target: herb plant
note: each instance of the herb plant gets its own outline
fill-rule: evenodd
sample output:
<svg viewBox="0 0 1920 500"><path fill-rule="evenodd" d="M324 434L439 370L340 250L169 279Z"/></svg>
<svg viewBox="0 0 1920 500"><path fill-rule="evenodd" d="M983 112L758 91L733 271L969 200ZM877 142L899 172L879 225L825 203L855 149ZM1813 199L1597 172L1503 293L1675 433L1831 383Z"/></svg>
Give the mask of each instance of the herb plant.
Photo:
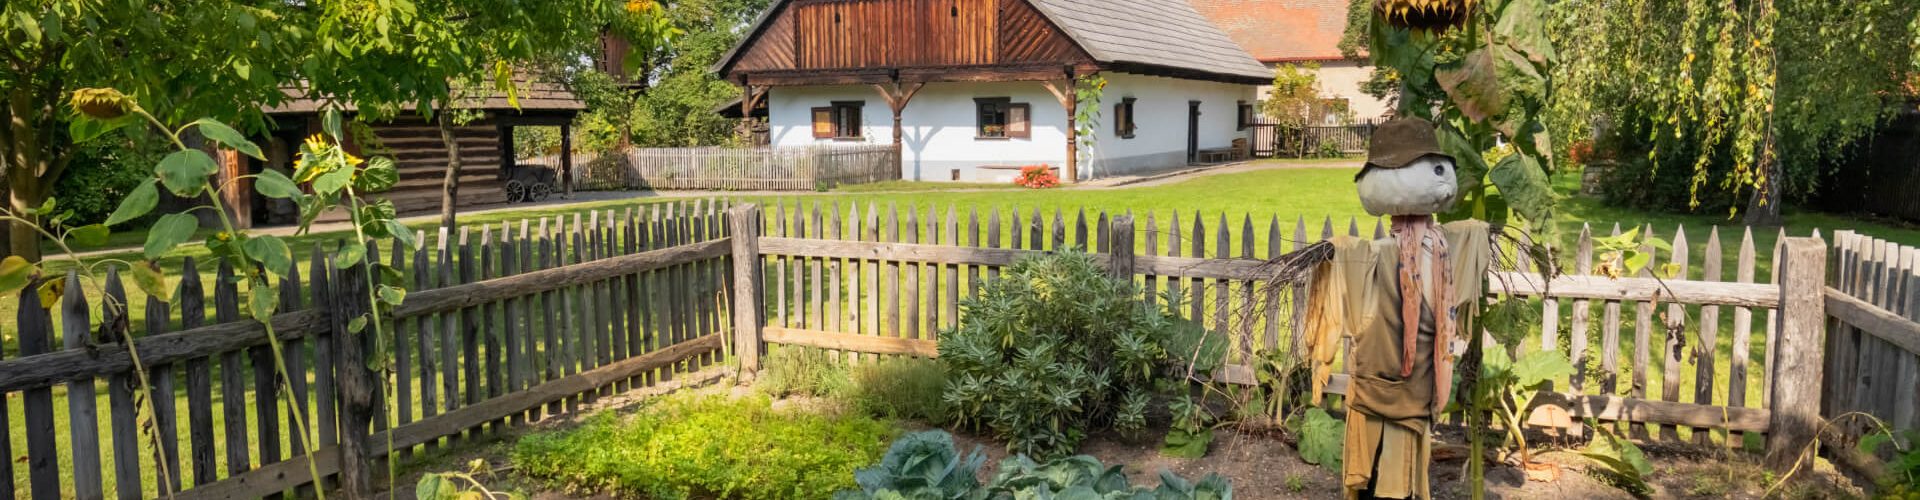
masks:
<svg viewBox="0 0 1920 500"><path fill-rule="evenodd" d="M984 285L978 297L963 303L967 310L958 327L942 335L938 351L949 376L945 397L959 426L988 429L1009 443L1010 451L1046 458L1069 455L1089 432L1103 428L1135 433L1145 428L1144 414L1156 383L1180 369L1182 356L1170 352L1168 343L1179 320L1137 299L1131 286L1109 278L1087 253L1072 250L1021 260Z"/></svg>

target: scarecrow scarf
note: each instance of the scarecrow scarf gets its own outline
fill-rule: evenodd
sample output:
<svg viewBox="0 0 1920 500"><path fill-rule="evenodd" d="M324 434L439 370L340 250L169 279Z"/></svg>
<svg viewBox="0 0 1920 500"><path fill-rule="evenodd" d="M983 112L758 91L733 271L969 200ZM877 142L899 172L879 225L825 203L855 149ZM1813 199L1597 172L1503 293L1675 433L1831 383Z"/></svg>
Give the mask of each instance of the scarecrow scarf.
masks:
<svg viewBox="0 0 1920 500"><path fill-rule="evenodd" d="M1433 354L1436 374L1450 374L1451 368L1449 348L1456 312L1453 306L1453 282L1447 240L1430 215L1394 216L1392 220L1392 234L1398 242L1398 269L1403 327L1403 342L1402 377L1412 376L1422 300L1434 309L1435 331ZM1437 281L1428 288L1421 264L1423 253L1431 256L1432 270L1438 274ZM1436 393L1436 401L1445 401L1446 387L1443 383ZM1425 292L1432 289L1432 298Z"/></svg>

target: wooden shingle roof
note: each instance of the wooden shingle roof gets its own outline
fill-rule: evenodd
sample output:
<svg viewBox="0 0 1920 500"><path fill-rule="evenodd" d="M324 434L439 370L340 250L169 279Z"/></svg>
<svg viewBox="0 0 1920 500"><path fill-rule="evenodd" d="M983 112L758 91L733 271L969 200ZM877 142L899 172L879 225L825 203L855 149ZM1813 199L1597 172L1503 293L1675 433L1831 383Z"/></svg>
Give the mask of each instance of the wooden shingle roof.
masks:
<svg viewBox="0 0 1920 500"><path fill-rule="evenodd" d="M518 106L509 101L505 92L488 88L483 96L470 96L460 100L457 108L487 111L543 111L573 113L585 110L587 105L572 92L560 84L543 81L524 74L517 74L512 81L516 94ZM311 96L305 89L295 86L281 88L289 96L289 100L263 110L269 114L304 114L318 112L328 106L329 100L322 96ZM414 111L413 102L401 106L400 111ZM352 104L343 104L343 111L354 111Z"/></svg>
<svg viewBox="0 0 1920 500"><path fill-rule="evenodd" d="M1123 66L1131 64L1271 80L1273 72L1261 64L1185 0L1030 0L1033 5L1043 12L1098 61Z"/></svg>

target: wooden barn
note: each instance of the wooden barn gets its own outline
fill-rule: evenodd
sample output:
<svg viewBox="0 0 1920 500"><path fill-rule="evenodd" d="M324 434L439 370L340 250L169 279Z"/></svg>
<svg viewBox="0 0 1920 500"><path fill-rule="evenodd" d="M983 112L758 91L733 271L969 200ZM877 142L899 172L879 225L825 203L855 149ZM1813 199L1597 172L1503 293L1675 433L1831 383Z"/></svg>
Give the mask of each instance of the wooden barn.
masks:
<svg viewBox="0 0 1920 500"><path fill-rule="evenodd" d="M506 175L515 165L512 131L521 126L558 126L564 142L570 142L572 119L585 108L585 104L562 86L523 77L516 80L517 108L502 94L470 99L458 108L481 112L482 117L455 128L462 159L458 200L461 208L507 204ZM401 215L418 215L438 212L443 196L443 184L448 155L437 126L410 108L401 111L395 118L349 127L347 142L350 150L361 156L386 156L394 159L400 170L400 183L392 190L374 197L392 200ZM266 110L276 128L262 144L268 158L266 162L253 162L243 156L229 155L227 169L232 173L269 168L289 172L301 140L321 131L321 113L328 104L325 100L302 96ZM283 225L297 222L297 209L282 200L267 199L247 189L233 191L247 195L226 200L235 210L239 220L248 225ZM563 172L572 170L569 155L561 155ZM346 215L340 212L321 220L339 220ZM348 120L354 119L353 109L346 109ZM561 174L558 181L564 183L569 176ZM567 188L561 185L555 191L564 192Z"/></svg>
<svg viewBox="0 0 1920 500"><path fill-rule="evenodd" d="M1255 86L1271 82L1272 73L1183 0L779 0L764 13L741 42L713 70L745 89L740 116L767 112L767 142L778 148L855 143L893 144L901 148L902 179L1004 181L1022 166L1049 165L1061 169L1069 180L1235 159L1245 136L1242 125L1257 99ZM1106 80L1093 149L1082 166L1073 79L1098 74Z"/></svg>

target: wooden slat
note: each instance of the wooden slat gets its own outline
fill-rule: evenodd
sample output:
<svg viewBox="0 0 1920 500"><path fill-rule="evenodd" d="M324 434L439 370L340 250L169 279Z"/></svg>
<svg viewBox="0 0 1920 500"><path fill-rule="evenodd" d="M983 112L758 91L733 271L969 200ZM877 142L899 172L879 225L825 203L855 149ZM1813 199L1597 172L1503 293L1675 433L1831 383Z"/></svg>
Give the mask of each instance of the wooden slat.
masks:
<svg viewBox="0 0 1920 500"><path fill-rule="evenodd" d="M221 397L220 405L223 418L221 445L225 448L226 469L229 475L247 471L250 463L246 422L248 401L246 381L247 370L244 363L243 350L236 349L220 353ZM229 263L222 259L217 269L214 296L217 323L235 322L240 320L238 290L233 269Z"/></svg>
<svg viewBox="0 0 1920 500"><path fill-rule="evenodd" d="M1684 338L1687 309L1687 305L1669 300L1665 316L1657 319L1663 333L1661 399L1665 401L1680 401L1681 385L1682 346L1686 342ZM1679 226L1671 243L1670 266L1677 273L1669 279L1686 280L1689 275L1688 247L1685 236L1684 226ZM1662 439L1679 440L1678 429L1672 426L1661 427ZM1703 440L1705 432L1693 433L1697 441Z"/></svg>
<svg viewBox="0 0 1920 500"><path fill-rule="evenodd" d="M389 326L392 335L391 354L393 365L391 372L392 396L392 413L396 419L396 425L402 425L414 419L416 405L414 396L412 335L413 322L395 320ZM389 267L403 277L409 258L408 249L396 241L390 249ZM412 454L410 449L396 450L396 458L404 460ZM265 460L263 455L263 464L273 462ZM385 422L386 418L381 418L376 420Z"/></svg>
<svg viewBox="0 0 1920 500"><path fill-rule="evenodd" d="M289 434L290 456L296 458L306 456L316 443L312 442L315 423L310 400L309 380L308 341L302 337L283 342L282 354L286 367L283 374L288 396L286 410L289 415L287 430ZM284 310L299 310L304 308L303 287L299 264L289 265L289 272L280 280L280 307ZM294 493L296 498L303 498L312 494L311 484L297 489ZM263 468L275 466L273 464L263 464ZM415 241L425 241L421 238Z"/></svg>
<svg viewBox="0 0 1920 500"><path fill-rule="evenodd" d="M187 359L188 418L190 443L189 455L193 464L193 484L198 485L212 482L217 479L213 417L211 361L205 357ZM183 266L180 296L183 329L191 329L204 324L204 293L196 267L189 259Z"/></svg>
<svg viewBox="0 0 1920 500"><path fill-rule="evenodd" d="M68 409L68 450L75 496L80 499L99 499L104 498L95 379L90 377L68 381L66 399ZM60 306L62 322L62 350L84 350L93 343L92 320L77 271L70 270L65 277L65 287Z"/></svg>
<svg viewBox="0 0 1920 500"><path fill-rule="evenodd" d="M1700 319L1697 338L1692 351L1696 363L1694 400L1694 404L1712 404L1714 396L1719 323L1721 306L1704 304L1700 309ZM1747 357L1743 346L1736 341L1732 349L1733 353L1729 367L1728 407L1744 407L1745 378ZM1723 280L1723 249L1719 235L1719 227L1715 226L1710 229L1708 240L1704 250L1701 281L1716 282ZM1708 444L1710 436L1705 433L1696 433L1695 444ZM1736 440L1738 435L1729 436L1730 445Z"/></svg>
<svg viewBox="0 0 1920 500"><path fill-rule="evenodd" d="M1607 394L1618 394L1617 390L1619 368L1620 348L1619 328L1620 328L1622 303L1618 300L1607 300L1603 306L1601 375L1601 392ZM1621 232L1617 223L1610 234L1616 238Z"/></svg>
<svg viewBox="0 0 1920 500"><path fill-rule="evenodd" d="M1592 310L1590 300L1576 298L1572 303L1569 328L1569 358L1575 369L1570 384L1574 392L1579 392L1586 386L1587 372L1585 360L1587 354ZM1593 265L1593 245L1590 225L1584 224L1577 241L1572 276L1583 276L1590 273ZM1577 434L1582 430L1577 426L1574 430Z"/></svg>
<svg viewBox="0 0 1920 500"><path fill-rule="evenodd" d="M54 418L54 406L51 387L45 385L26 389L23 399L28 459L26 465L33 500L56 500L62 498L60 483L60 468ZM20 293L16 324L19 338L19 351L24 358L52 351L52 322L37 293Z"/></svg>
<svg viewBox="0 0 1920 500"><path fill-rule="evenodd" d="M938 356L937 342L930 340L831 332L778 327L767 327L764 332L765 342L772 343L816 347L826 349L861 352L873 354L906 355L931 358Z"/></svg>
<svg viewBox="0 0 1920 500"><path fill-rule="evenodd" d="M112 454L114 459L115 494L119 499L142 499L141 447L139 421L134 395L138 379L131 371L122 371L108 377L109 404L111 419ZM130 335L129 329L128 300L117 266L109 266L105 282L105 299L102 304L103 341L125 344ZM11 456L4 450L0 450L0 456ZM13 491L9 488L0 486L0 491ZM0 428L4 428L7 422L0 422ZM163 317L167 313L154 311ZM7 409L0 406L0 413Z"/></svg>

